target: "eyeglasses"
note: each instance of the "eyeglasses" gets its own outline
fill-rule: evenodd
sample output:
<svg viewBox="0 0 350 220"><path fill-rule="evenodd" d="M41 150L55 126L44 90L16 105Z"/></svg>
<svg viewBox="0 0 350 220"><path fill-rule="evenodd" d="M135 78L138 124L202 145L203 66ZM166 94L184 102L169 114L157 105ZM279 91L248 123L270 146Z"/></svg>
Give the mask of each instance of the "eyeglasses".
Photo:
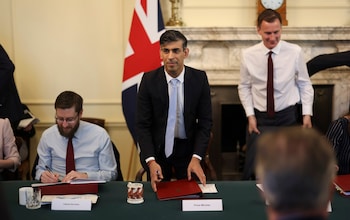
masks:
<svg viewBox="0 0 350 220"><path fill-rule="evenodd" d="M57 117L56 115L55 119L57 123L64 123L62 122L66 121L66 123L71 124L75 122L78 117L78 115L74 117L67 118Z"/></svg>

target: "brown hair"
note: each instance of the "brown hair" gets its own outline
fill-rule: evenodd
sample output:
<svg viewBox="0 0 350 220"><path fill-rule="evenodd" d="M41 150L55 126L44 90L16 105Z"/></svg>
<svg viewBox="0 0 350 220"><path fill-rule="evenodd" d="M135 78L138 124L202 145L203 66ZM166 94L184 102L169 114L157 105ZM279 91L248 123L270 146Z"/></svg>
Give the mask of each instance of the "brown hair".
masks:
<svg viewBox="0 0 350 220"><path fill-rule="evenodd" d="M282 20L281 15L276 11L271 9L267 9L260 13L260 15L258 17L257 22L257 26L259 29L263 21L265 21L269 23L273 22L277 19L279 20L282 25Z"/></svg>
<svg viewBox="0 0 350 220"><path fill-rule="evenodd" d="M172 42L180 40L183 42L183 49L187 48L187 38L180 32L176 30L167 30L161 35L160 40L160 44L161 46L166 44Z"/></svg>
<svg viewBox="0 0 350 220"><path fill-rule="evenodd" d="M72 91L65 91L61 93L60 93L56 99L55 104L55 109L59 108L61 109L65 109L70 108L74 106L77 113L79 113L82 111L83 99L80 95Z"/></svg>
<svg viewBox="0 0 350 220"><path fill-rule="evenodd" d="M256 172L258 180L262 183L266 199L269 203L270 207L279 212L301 212L326 208L329 200L331 186L336 173L336 161L334 153L330 144L326 138L314 129L298 127L281 128L273 132L263 134L258 142L256 160Z"/></svg>

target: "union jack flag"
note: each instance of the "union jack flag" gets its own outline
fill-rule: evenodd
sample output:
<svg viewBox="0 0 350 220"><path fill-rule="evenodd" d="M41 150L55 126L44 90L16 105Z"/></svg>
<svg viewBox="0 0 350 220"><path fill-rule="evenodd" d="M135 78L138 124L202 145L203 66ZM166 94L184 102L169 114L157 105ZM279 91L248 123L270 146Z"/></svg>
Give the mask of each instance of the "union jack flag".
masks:
<svg viewBox="0 0 350 220"><path fill-rule="evenodd" d="M160 57L160 50L159 39L161 34L165 31L159 0L136 0L135 9L134 9L130 33L125 55L122 88L122 104L124 116L129 130L136 144L136 133L135 128L136 110L137 94L138 86L144 73L157 68L162 65L162 61Z"/></svg>

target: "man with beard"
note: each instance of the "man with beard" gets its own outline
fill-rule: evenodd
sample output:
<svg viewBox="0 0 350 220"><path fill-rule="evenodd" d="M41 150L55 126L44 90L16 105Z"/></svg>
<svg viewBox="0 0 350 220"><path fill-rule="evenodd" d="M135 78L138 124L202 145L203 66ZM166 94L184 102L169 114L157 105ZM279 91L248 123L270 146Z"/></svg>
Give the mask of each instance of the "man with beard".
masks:
<svg viewBox="0 0 350 220"><path fill-rule="evenodd" d="M63 91L57 98L55 102L56 115L55 116L56 124L44 131L38 145L37 151L39 156L35 179L39 180L44 183L59 182L57 181L68 182L74 179L85 179L104 180L108 181L116 179L117 174L116 170L117 166L113 151L112 144L109 136L105 129L97 125L80 120L83 112L83 100L81 96L71 91ZM74 163L75 168L66 170L72 165L66 161L66 157L70 157L71 153L68 153L67 149L70 141L72 142Z"/></svg>

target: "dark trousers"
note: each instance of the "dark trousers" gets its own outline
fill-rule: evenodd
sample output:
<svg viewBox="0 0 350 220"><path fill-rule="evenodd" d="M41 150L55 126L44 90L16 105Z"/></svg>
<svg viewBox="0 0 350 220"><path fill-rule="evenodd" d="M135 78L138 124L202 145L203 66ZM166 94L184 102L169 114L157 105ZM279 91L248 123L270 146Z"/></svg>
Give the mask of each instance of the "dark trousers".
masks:
<svg viewBox="0 0 350 220"><path fill-rule="evenodd" d="M174 145L173 152L167 159L165 156L164 149L162 149L156 159L156 162L160 165L162 169L163 179L164 181L168 181L172 179L172 178L181 179L187 179L187 170L188 166L193 154L193 148L187 139L181 139L175 138L174 141ZM150 179L149 170L147 166L147 173L148 179Z"/></svg>
<svg viewBox="0 0 350 220"><path fill-rule="evenodd" d="M247 131L247 148L244 168L243 173L242 180L255 180L255 171L254 173L255 165L255 161L256 147L257 141L261 134L267 132L272 131L280 127L287 126L292 126L297 124L298 119L298 115L299 111L296 105L295 106L291 106L285 109L275 113L275 115L273 118L269 118L266 112L261 112L255 109L255 116L257 120L257 126L260 134L255 133L249 134Z"/></svg>

